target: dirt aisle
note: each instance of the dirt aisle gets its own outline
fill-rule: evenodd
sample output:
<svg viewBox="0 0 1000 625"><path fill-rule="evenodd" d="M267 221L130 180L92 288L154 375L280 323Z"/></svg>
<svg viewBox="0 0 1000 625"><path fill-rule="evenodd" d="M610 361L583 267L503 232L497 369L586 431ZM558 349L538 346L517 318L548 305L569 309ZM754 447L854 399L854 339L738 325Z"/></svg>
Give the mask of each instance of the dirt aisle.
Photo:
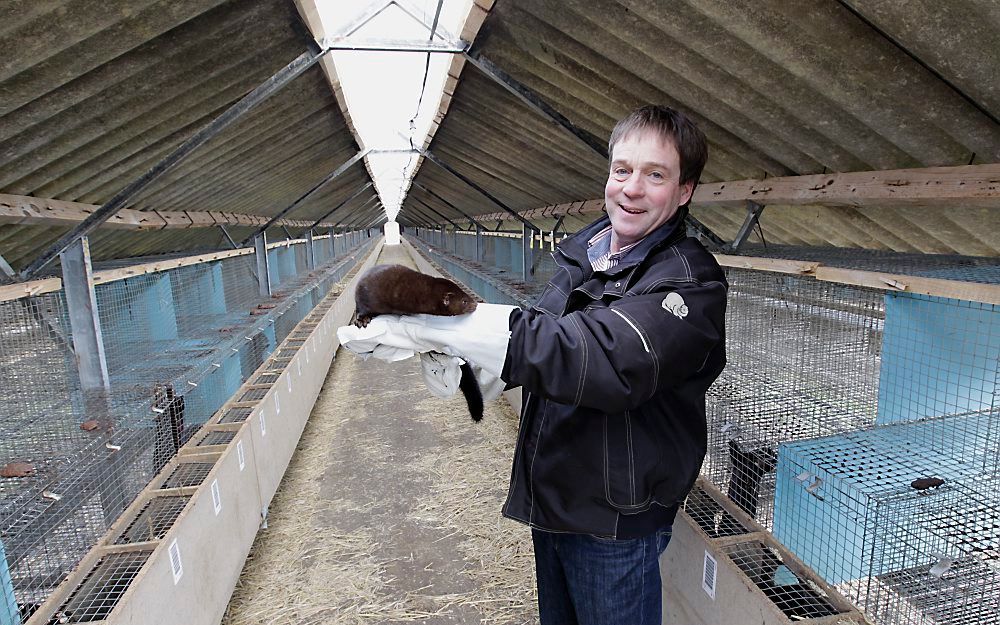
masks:
<svg viewBox="0 0 1000 625"><path fill-rule="evenodd" d="M225 625L340 623L524 624L537 622L529 531L525 527L500 517L518 418L505 402L488 402L483 422L473 424L460 395L443 401L424 389L416 359L390 364L373 359L364 361L341 349L335 361L280 488L272 503L267 528L259 533L223 621ZM398 258L383 256L382 262L401 262Z"/></svg>

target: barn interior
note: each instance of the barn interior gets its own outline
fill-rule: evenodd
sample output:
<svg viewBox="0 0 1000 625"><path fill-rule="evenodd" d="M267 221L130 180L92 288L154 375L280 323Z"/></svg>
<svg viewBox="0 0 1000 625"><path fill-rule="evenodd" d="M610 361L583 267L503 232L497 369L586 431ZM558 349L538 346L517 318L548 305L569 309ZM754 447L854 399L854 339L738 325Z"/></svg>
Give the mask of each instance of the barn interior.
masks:
<svg viewBox="0 0 1000 625"><path fill-rule="evenodd" d="M662 561L665 624L788 623L902 625L1000 625L1000 6L988 0L818 0L806 3L777 0L467 0L462 27L452 33L437 23L441 1L375 0L330 31L312 0L48 0L0 7L0 625L63 623L537 623L528 532L500 517L520 403L516 391L489 405L482 426L470 424L462 402L429 397L416 364L365 362L339 350L336 328L351 323L356 277L372 264L394 262L453 278L483 302L529 307L555 273L555 246L603 215L609 136L617 120L644 103L666 104L692 117L709 139L709 159L691 202L686 231L713 253L728 279L727 366L707 396L708 454ZM417 165L399 206L386 206L370 158L399 150L365 143L355 127L333 57L346 49L448 57L449 69L427 137L402 151ZM404 12L427 34L407 41L367 38L360 27L387 11Z"/></svg>

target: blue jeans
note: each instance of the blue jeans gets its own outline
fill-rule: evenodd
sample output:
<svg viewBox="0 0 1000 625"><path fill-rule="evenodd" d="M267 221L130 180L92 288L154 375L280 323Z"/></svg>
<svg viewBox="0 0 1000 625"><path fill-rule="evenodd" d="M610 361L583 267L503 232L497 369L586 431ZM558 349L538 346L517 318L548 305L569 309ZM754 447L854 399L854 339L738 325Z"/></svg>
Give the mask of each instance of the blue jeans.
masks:
<svg viewBox="0 0 1000 625"><path fill-rule="evenodd" d="M660 625L662 618L662 591L658 560L671 538L671 527L666 527L646 537L621 540L605 539L583 534L563 534L532 530L535 557L540 619L541 625Z"/></svg>

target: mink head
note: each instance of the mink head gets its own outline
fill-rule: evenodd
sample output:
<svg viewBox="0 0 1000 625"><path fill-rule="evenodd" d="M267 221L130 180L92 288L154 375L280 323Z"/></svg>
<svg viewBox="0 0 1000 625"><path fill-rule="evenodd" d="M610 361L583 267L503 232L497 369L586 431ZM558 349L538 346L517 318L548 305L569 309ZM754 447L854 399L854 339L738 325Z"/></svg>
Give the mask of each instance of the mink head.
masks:
<svg viewBox="0 0 1000 625"><path fill-rule="evenodd" d="M443 305L450 315L459 315L473 312L477 306L477 302L467 294L463 292L456 292L450 291L444 294Z"/></svg>

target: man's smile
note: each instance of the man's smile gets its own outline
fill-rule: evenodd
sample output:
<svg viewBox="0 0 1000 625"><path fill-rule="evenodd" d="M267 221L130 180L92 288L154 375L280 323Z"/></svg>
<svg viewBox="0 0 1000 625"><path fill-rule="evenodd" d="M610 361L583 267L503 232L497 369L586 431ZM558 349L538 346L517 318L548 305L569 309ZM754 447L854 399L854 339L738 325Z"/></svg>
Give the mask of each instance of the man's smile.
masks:
<svg viewBox="0 0 1000 625"><path fill-rule="evenodd" d="M626 206L622 205L618 205L620 209L629 214L641 214L646 212L645 210Z"/></svg>

